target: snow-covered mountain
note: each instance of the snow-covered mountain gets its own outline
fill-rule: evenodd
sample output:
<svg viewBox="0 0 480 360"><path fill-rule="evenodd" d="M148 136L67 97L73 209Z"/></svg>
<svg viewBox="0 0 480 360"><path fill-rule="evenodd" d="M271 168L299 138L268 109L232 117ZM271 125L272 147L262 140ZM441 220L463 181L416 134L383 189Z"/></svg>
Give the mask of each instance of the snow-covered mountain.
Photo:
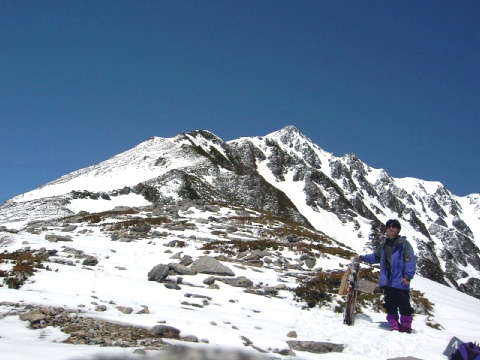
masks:
<svg viewBox="0 0 480 360"><path fill-rule="evenodd" d="M207 131L194 131L168 139L154 138L103 162L77 171L5 202L0 208L0 357L10 360L171 359L237 360L242 359L391 359L408 356L420 359L445 359L443 352L454 335L463 341L480 341L478 322L480 314L478 253L480 196L456 197L439 183L410 179L394 179L383 170L370 168L352 154L340 158L321 149L292 126L268 135L225 142ZM368 251L381 239L383 222L396 217L403 223L402 231L416 248L419 268L412 282L412 303L415 309L413 334L390 332L381 309L381 294L377 291L356 302L363 314L357 314L355 326L343 325L344 296L337 294L339 279L354 253ZM321 305L308 302L320 298Z"/></svg>
<svg viewBox="0 0 480 360"><path fill-rule="evenodd" d="M418 274L440 283L448 285L480 298L480 194L474 194L464 197L455 196L440 183L411 178L393 178L384 170L371 168L352 153L339 157L322 149L291 125L278 131L261 137L243 138L226 142L207 131L194 131L180 134L172 138L153 137L133 148L98 164L73 172L40 187L6 201L0 208L0 225L21 227L29 222L68 216L87 209L83 206L88 202L88 210L108 210L118 206L141 206L175 203L179 201L200 199L218 204L264 211L315 229L358 252L368 251L377 244L383 233L383 225L387 219L398 218L402 224L402 232L415 247L418 258Z"/></svg>

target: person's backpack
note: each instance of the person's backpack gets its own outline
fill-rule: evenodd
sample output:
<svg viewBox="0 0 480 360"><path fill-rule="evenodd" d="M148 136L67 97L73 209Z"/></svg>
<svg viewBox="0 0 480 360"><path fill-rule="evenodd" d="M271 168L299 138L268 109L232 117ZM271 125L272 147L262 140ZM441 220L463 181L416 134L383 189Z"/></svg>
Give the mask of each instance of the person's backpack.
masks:
<svg viewBox="0 0 480 360"><path fill-rule="evenodd" d="M450 358L450 360L480 360L480 348L477 344L470 342L466 343L464 343L460 345Z"/></svg>

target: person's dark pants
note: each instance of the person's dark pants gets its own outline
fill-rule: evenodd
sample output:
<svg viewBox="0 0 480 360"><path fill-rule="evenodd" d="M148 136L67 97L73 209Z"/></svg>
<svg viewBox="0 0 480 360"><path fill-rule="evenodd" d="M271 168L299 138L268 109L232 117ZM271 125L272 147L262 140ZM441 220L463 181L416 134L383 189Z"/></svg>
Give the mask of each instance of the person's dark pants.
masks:
<svg viewBox="0 0 480 360"><path fill-rule="evenodd" d="M388 287L383 287L384 297L384 301L385 301L383 305L386 310L388 314L397 314L397 311L399 311L401 315L405 315L408 316L412 315L414 311L410 304L410 299L409 290L401 290L396 288Z"/></svg>

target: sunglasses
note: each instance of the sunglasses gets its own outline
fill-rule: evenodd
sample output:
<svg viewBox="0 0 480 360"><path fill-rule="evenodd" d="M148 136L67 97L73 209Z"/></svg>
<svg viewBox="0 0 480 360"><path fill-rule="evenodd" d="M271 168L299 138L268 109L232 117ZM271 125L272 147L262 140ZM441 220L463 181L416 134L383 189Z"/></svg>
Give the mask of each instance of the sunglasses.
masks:
<svg viewBox="0 0 480 360"><path fill-rule="evenodd" d="M395 225L391 225L387 226L387 228L399 228L399 226Z"/></svg>

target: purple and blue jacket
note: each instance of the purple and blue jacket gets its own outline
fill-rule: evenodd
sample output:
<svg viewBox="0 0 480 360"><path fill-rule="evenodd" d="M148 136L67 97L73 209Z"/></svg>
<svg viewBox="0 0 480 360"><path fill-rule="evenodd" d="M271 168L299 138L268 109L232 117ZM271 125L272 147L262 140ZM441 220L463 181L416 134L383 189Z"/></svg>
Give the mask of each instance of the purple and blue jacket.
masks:
<svg viewBox="0 0 480 360"><path fill-rule="evenodd" d="M385 247L388 239L386 237L377 248L374 253L360 256L360 259L370 264L380 263L380 271L378 283L379 287L391 287L403 290L410 290L410 285L401 283L403 277L410 281L414 276L416 269L416 264L414 252L412 247L405 237L398 236L393 243L390 261L391 267L390 275L388 273L385 258L386 254Z"/></svg>

